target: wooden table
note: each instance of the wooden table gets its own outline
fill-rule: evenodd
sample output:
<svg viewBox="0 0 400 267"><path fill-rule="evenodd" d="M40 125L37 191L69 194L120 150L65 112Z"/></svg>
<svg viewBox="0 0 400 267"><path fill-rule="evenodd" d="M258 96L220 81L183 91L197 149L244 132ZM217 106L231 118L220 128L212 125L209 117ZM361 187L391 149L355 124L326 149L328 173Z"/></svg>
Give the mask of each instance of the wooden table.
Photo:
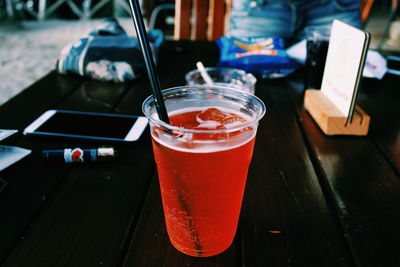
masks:
<svg viewBox="0 0 400 267"><path fill-rule="evenodd" d="M165 229L156 170L152 154L149 131L135 144L115 145L120 156L116 162L104 164L49 165L42 160L40 154L42 149L83 146L90 147L109 144L104 143L40 137L29 137L18 134L1 143L33 149L31 155L0 173L9 184L0 195L0 265L9 266L269 266L399 266L400 216L400 136L399 79L388 75L383 81L365 79L358 102L372 118L369 136L364 137L344 136L325 136L303 108L302 71L284 79L266 80L258 79L256 93L267 105L267 113L259 127L253 159L249 173L237 235L232 246L225 252L212 258L194 258L181 254L170 245ZM65 76L52 72L23 92L0 107L0 128L22 130L46 109L63 109L130 114L141 114L141 102L151 93L145 76L128 85L97 82L74 76ZM184 84L184 75L200 60L207 66L215 65L219 52L214 44L206 42L183 42L168 42L162 47L159 66L160 80L163 88Z"/></svg>

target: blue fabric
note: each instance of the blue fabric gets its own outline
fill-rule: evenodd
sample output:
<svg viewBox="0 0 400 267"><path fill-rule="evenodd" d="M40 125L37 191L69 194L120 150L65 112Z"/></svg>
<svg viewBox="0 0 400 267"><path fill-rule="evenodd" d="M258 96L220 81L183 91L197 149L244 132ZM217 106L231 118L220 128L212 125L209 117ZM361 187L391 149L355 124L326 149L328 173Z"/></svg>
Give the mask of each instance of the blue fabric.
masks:
<svg viewBox="0 0 400 267"><path fill-rule="evenodd" d="M283 77L295 71L300 66L289 57L284 49L284 43L282 37L259 38L255 37L244 38L228 37L224 36L216 41L220 51L220 60L219 58L218 66L228 67L241 69L264 78L276 78Z"/></svg>
<svg viewBox="0 0 400 267"><path fill-rule="evenodd" d="M359 8L359 0L233 0L229 31L230 36L242 38L247 37L262 36L266 37L277 36L281 36L290 42L299 41L305 38L304 28L307 26L322 26L331 25L334 19L338 19L343 21L358 28L362 28Z"/></svg>
<svg viewBox="0 0 400 267"><path fill-rule="evenodd" d="M56 69L62 74L73 73L99 80L105 81L124 82L137 78L145 72L145 64L139 43L137 38L128 36L123 29L115 19L111 18L103 21L96 29L92 31L86 36L70 44L62 50L56 64ZM164 39L163 33L159 30L153 30L148 31L148 36L151 48L153 52L155 63L157 60L157 52Z"/></svg>

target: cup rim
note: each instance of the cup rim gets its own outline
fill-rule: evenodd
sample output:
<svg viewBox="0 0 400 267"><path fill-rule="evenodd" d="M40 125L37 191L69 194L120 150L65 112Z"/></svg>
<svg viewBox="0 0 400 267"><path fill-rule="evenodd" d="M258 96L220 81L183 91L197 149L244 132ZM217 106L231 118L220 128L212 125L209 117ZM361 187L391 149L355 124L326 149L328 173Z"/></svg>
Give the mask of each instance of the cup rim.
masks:
<svg viewBox="0 0 400 267"><path fill-rule="evenodd" d="M208 71L220 70L223 69L235 71L242 75L244 79L242 80L246 83L244 84L254 85L257 81L256 77L251 73L249 73L241 69L228 67L206 67L205 70ZM201 72L197 69L193 69L186 74L185 77L186 82L188 83L190 82L189 79L195 73L199 73Z"/></svg>
<svg viewBox="0 0 400 267"><path fill-rule="evenodd" d="M311 25L304 28L304 32L307 40L328 40L330 39L331 31L332 27L327 25L317 26L319 25ZM316 32L318 34L314 34L309 36L309 34L314 33L312 32Z"/></svg>
<svg viewBox="0 0 400 267"><path fill-rule="evenodd" d="M215 90L231 91L239 96L245 97L249 99L252 99L259 103L260 108L261 112L255 114L256 116L250 121L244 123L232 128L227 129L211 130L207 130L187 129L175 126L168 124L161 120L156 117L151 116L147 111L152 103L154 106L155 99L153 95L148 96L144 101L142 105L142 111L149 121L159 126L172 131L184 133L205 133L212 134L225 133L229 133L237 131L244 128L252 126L259 122L262 119L266 112L266 107L264 103L261 99L254 95L236 88L223 86L196 85L190 86L179 86L166 89L162 90L162 96L169 94L167 93L176 92L182 90L188 91L193 89L200 90L204 91ZM154 113L157 114L157 112Z"/></svg>

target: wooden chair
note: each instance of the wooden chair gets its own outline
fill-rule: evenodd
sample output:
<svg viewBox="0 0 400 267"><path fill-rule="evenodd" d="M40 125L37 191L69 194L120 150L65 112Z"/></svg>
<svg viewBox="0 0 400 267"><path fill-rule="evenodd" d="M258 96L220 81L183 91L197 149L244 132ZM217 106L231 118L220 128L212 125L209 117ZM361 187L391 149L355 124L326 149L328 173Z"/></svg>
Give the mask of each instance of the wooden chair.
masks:
<svg viewBox="0 0 400 267"><path fill-rule="evenodd" d="M377 50L382 50L384 44L386 39L388 36L391 24L396 18L399 8L399 1L397 0L392 0L391 6L391 10L386 21L386 23L382 34L377 47Z"/></svg>
<svg viewBox="0 0 400 267"><path fill-rule="evenodd" d="M368 19L373 5L375 0L360 0L360 12L362 25L365 25Z"/></svg>
<svg viewBox="0 0 400 267"><path fill-rule="evenodd" d="M178 40L182 39L201 40L215 40L224 35L229 24L229 13L231 6L231 0L176 0L175 9L175 22L174 39ZM360 0L360 12L362 25L365 25L368 20L371 10L375 0ZM396 10L397 6L398 0L392 0L392 9Z"/></svg>
<svg viewBox="0 0 400 267"><path fill-rule="evenodd" d="M377 50L382 50L382 48L387 37L389 32L391 23L395 20L399 7L399 1L397 0L391 0L391 9L389 13L381 36L378 43ZM360 0L360 4L361 20L364 27L368 20L372 7L374 3L374 0Z"/></svg>
<svg viewBox="0 0 400 267"><path fill-rule="evenodd" d="M226 23L229 17L230 4L230 0L176 0L175 7L175 16L174 39L179 40L183 39L200 40L215 40L224 35L227 23Z"/></svg>

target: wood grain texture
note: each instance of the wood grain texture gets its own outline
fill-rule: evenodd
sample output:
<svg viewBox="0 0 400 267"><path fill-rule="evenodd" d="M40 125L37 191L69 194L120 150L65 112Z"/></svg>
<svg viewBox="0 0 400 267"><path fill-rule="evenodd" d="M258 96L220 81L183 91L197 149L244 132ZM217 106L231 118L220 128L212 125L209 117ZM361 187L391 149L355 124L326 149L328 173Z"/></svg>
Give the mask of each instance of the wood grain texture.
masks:
<svg viewBox="0 0 400 267"><path fill-rule="evenodd" d="M229 20L228 7L224 0L177 0L175 4L175 14L174 37L175 40L183 40L187 39L196 40L208 40L212 41L217 39L224 35L225 31L225 23Z"/></svg>
<svg viewBox="0 0 400 267"><path fill-rule="evenodd" d="M368 114L373 114L371 124L371 131L369 135L388 159L396 171L398 176L400 176L400 125L399 121L400 113L400 109L398 105L398 99L400 99L399 80L398 76L386 74L384 82L374 79L364 79L361 93L358 97L358 104L363 107Z"/></svg>
<svg viewBox="0 0 400 267"><path fill-rule="evenodd" d="M109 164L88 164L71 166L67 172L61 170L65 169L65 165L57 166L50 166L50 169L61 171L50 178L59 183L46 202L38 216L24 235L24 239L20 241L3 265L8 266L67 266L71 264L75 266L90 266L98 264L114 265L118 263L128 234L129 225L140 208L148 183L146 177L151 175L154 167L149 142L144 139L134 144L134 148L119 147L120 160ZM129 85L86 81L61 102L55 108L101 112L111 112L128 89ZM101 142L68 140L42 137L26 137L29 142L41 144L42 149L57 146L61 148L72 146L89 147L113 144ZM25 171L32 175L31 180L40 180L43 171L32 166L31 171L25 167ZM40 156L35 156L33 160L40 160ZM133 148L139 153L131 153ZM92 258L86 255L97 255Z"/></svg>
<svg viewBox="0 0 400 267"><path fill-rule="evenodd" d="M240 254L237 248L236 242L226 251L214 257L202 258L191 257L184 254L175 249L170 242L167 234L165 224L161 200L161 195L157 176L153 177L149 192L147 195L142 214L134 233L131 246L129 248L129 253L124 266L172 266L240 266Z"/></svg>
<svg viewBox="0 0 400 267"><path fill-rule="evenodd" d="M258 266L263 259L268 259L272 266L352 266L354 263L334 214L332 214L321 189L317 175L314 169L296 119L296 114L288 95L283 81L271 80L257 84L256 93L265 102L267 109L266 117L261 121L258 131L253 159L248 178L240 223L240 233L244 258L244 266Z"/></svg>
<svg viewBox="0 0 400 267"><path fill-rule="evenodd" d="M400 264L400 258L397 251L396 244L400 237L400 208L398 204L400 200L400 181L398 175L378 146L371 141L371 137L325 136L302 106L298 104L297 109L299 118L314 154L314 162L316 167L321 173L320 178L322 186L326 188L327 195L335 206L356 263L361 266L396 266ZM372 112L366 101L359 101L365 103L364 107L372 116L370 133L384 131L390 129L377 129L373 122L378 119L373 116L380 113ZM395 108L387 93L380 105L384 113ZM303 97L299 86L292 88L291 92L295 102L299 103L298 98ZM367 95L375 92L366 91L363 87L359 99L368 97L373 101L378 100L372 95ZM381 85L380 94L385 94L386 86Z"/></svg>
<svg viewBox="0 0 400 267"><path fill-rule="evenodd" d="M193 12L192 10L193 18L193 23L191 35L191 39L194 40L207 40L207 32L209 25L209 1L201 0L193 0Z"/></svg>
<svg viewBox="0 0 400 267"><path fill-rule="evenodd" d="M347 124L347 119L327 97L319 90L306 90L304 98L304 107L310 114L321 129L326 135L351 135L364 136L368 134L370 122L370 116L358 106L355 107L354 115L351 123Z"/></svg>
<svg viewBox="0 0 400 267"><path fill-rule="evenodd" d="M336 203L343 226L353 249L358 262L363 266L390 266L400 264L395 244L400 237L400 232L396 229L400 228L400 208L397 203L400 199L400 183L399 178L386 160L375 146L361 137L357 140L347 137L328 140L322 135L320 131L307 115L303 114L299 117L303 120L305 129L324 173L332 195Z"/></svg>
<svg viewBox="0 0 400 267"><path fill-rule="evenodd" d="M7 181L8 185L5 190L0 195L0 209L1 213L0 226L0 258L0 263L3 262L10 252L21 238L26 230L37 215L44 204L57 187L62 179L69 170L69 166L49 167L41 160L40 151L44 145L34 142L21 134L24 128L38 116L48 109L54 108L57 104L61 102L83 83L83 79L76 76L65 76L52 72L0 107L0 122L1 128L12 129L18 129L19 133L2 141L2 144L15 145L33 150L32 154L18 163L1 172L0 176ZM50 141L45 145L51 147L52 145L57 146L58 143Z"/></svg>
<svg viewBox="0 0 400 267"><path fill-rule="evenodd" d="M192 0L176 0L175 5L174 31L174 39L177 40L181 40L190 39L191 31L191 24L190 20L191 16L191 4Z"/></svg>
<svg viewBox="0 0 400 267"><path fill-rule="evenodd" d="M229 8L226 4L224 0L210 0L209 9L209 19L208 36L208 40L212 41L216 40L224 35L225 31L225 23L228 19L227 17L226 19L227 9Z"/></svg>
<svg viewBox="0 0 400 267"><path fill-rule="evenodd" d="M81 77L68 75L68 76L59 74L54 71L50 73L34 84L21 92L21 93L7 102L0 106L0 123L2 128L11 129L19 129L21 130L46 110L55 107L81 84L83 83L83 79Z"/></svg>
<svg viewBox="0 0 400 267"><path fill-rule="evenodd" d="M269 80L258 78L256 93L267 105L267 113L259 126L253 158L249 172L238 230L232 246L225 252L217 256L203 259L186 256L172 247L166 232L157 177L148 129L140 141L130 144L114 144L53 138L28 137L18 134L6 140L4 144L15 145L32 149L32 155L2 172L0 176L9 183L5 191L0 194L0 266L239 266L400 266L400 255L397 248L400 237L400 218L399 135L400 128L398 102L399 96L398 77L385 77L382 81L372 80L363 83L357 103L372 117L369 136L326 136L304 109L303 100L302 71L287 78ZM0 107L0 123L6 128L22 129L45 110L54 108L141 115L141 103L151 92L146 75L128 84L101 83L72 76L63 76L53 72L4 105ZM162 88L187 84L184 77L187 72L196 68L195 63L200 60L207 66L216 66L219 54L216 44L211 42L169 41L161 47L158 68ZM50 165L41 160L40 153L42 149L74 146L91 147L101 145L115 145L119 159L108 164Z"/></svg>

